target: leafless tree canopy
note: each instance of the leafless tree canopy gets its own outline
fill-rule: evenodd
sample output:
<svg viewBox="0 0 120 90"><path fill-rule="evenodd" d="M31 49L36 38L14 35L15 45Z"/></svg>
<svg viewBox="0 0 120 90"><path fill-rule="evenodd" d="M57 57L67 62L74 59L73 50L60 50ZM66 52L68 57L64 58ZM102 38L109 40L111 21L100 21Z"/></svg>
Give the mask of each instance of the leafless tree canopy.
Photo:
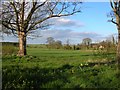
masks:
<svg viewBox="0 0 120 90"><path fill-rule="evenodd" d="M48 0L47 0L43 2L37 2L37 0L32 0L32 2L25 2L25 0L21 0L24 2L14 2L13 0L10 2L2 2L2 15L1 13L2 19L3 31L7 33L9 32L10 33L16 34L22 29L20 28L24 28L23 31L24 29L23 33L24 32L27 34L33 31L34 30L39 29L43 29L50 25L51 24L46 21L49 19L55 17L67 16L72 15L76 13L80 12L80 3L82 2L51 2ZM4 29L7 28L7 30Z"/></svg>
<svg viewBox="0 0 120 90"><path fill-rule="evenodd" d="M22 0L18 2L15 2L14 0L10 0L12 1L4 2L2 4L2 11L1 15L2 19L2 24L4 28L3 31L5 33L13 33L14 35L18 35L19 41L19 50L18 54L19 56L23 56L27 54L26 51L26 37L32 32L38 29L43 29L49 26L50 24L46 21L49 19L55 17L69 16L74 14L80 12L80 6L81 2L58 2L61 0L56 0L56 2L50 2L50 0L46 0L42 2L37 2L37 0L32 0L32 2L27 2L26 0Z"/></svg>
<svg viewBox="0 0 120 90"><path fill-rule="evenodd" d="M117 58L117 61L119 65L119 69L120 67L120 0L110 0L110 4L113 11L115 17L113 19L113 16L111 22L115 24L116 24L118 31L118 38L117 51L117 56L116 54Z"/></svg>
<svg viewBox="0 0 120 90"><path fill-rule="evenodd" d="M120 17L120 0L110 0L110 5L111 5L112 9L113 12L110 13L111 18L112 17L112 20L110 20L112 23L116 24L118 27L120 22L119 21L115 21L118 20L116 18L119 18ZM116 20L114 20L115 18ZM119 23L118 22L119 22Z"/></svg>

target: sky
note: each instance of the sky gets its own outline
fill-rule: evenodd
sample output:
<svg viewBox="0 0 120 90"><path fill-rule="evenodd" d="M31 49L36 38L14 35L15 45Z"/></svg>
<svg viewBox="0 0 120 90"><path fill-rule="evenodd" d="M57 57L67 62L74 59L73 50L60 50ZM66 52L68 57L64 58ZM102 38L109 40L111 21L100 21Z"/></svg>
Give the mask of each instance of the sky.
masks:
<svg viewBox="0 0 120 90"><path fill-rule="evenodd" d="M112 35L113 35L117 34L117 30L115 25L112 23L107 21L111 19L112 18L107 17L107 15L111 10L110 3L108 2L84 2L81 6L81 13L75 14L73 16L57 18L54 18L50 20L54 25L48 29L44 30L40 30L35 32L41 36L33 39L28 39L27 42L29 44L42 44L46 43L47 36L48 37L52 37L56 40L61 40L64 44L69 39L70 44L77 44L82 42L82 39L87 38L91 38L93 42L98 42L104 40L108 37ZM16 42L18 41L15 37L11 36L5 36L3 41L12 41Z"/></svg>

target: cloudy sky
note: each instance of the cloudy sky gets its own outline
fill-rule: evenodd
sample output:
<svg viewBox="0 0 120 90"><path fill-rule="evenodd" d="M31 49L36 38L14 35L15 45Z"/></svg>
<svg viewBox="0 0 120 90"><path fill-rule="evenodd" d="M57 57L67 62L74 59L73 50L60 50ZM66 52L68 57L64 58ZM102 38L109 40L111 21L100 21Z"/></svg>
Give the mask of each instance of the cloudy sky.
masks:
<svg viewBox="0 0 120 90"><path fill-rule="evenodd" d="M111 10L111 8L109 2L86 2L82 4L82 9L81 7L82 12L78 14L73 15L73 16L57 18L54 18L50 20L54 25L48 29L46 30L40 30L35 32L41 36L33 39L28 39L27 43L37 44L46 43L46 38L48 37L52 37L56 40L61 40L64 44L69 38L70 43L73 44L81 43L82 39L85 38L91 38L93 42L98 42L105 39L109 36L117 33L117 30L115 25L107 21L110 19L107 15ZM4 38L4 41L17 41L17 39L12 36L8 36Z"/></svg>

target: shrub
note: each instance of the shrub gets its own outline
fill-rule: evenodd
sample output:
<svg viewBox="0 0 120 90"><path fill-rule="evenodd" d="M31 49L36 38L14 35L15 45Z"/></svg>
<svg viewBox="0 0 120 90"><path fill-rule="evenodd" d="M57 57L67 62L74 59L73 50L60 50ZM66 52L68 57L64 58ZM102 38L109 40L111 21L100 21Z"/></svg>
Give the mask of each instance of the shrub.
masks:
<svg viewBox="0 0 120 90"><path fill-rule="evenodd" d="M18 48L17 47L13 45L8 45L10 44L6 45L8 44L2 46L2 55L9 55L16 54L18 50Z"/></svg>
<svg viewBox="0 0 120 90"><path fill-rule="evenodd" d="M5 45L9 46L8 45L16 46L17 48L19 44L16 42L2 42L3 47Z"/></svg>

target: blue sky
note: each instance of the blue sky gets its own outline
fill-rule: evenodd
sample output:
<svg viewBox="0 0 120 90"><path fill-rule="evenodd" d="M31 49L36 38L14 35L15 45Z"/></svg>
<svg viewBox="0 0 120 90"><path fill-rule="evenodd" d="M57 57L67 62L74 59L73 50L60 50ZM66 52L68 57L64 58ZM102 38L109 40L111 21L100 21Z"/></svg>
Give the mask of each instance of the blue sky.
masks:
<svg viewBox="0 0 120 90"><path fill-rule="evenodd" d="M35 43L33 44L45 43L47 37L52 37L56 40L60 40L64 43L66 43L66 40L69 39L71 44L76 44L81 42L83 38L85 38L87 37L92 39L94 43L105 39L109 36L117 33L117 30L115 25L107 21L111 19L107 17L107 15L111 10L111 8L109 2L86 2L84 3L83 3L81 8L82 12L78 14L73 15L73 16L57 18L52 19L54 26L53 26L47 30L39 31L37 31L37 34L41 35L43 37L36 38L32 40L30 39L28 39L27 43ZM9 37L9 40L7 36L6 38L5 36L4 41L16 41L18 40L13 37Z"/></svg>
<svg viewBox="0 0 120 90"><path fill-rule="evenodd" d="M86 2L88 3L83 3L82 8L82 13L80 13L71 17L73 19L74 19L78 20L84 24L84 26L79 28L79 31L83 31L94 32L99 33L97 34L107 35L115 33L117 33L116 28L117 27L113 24L107 21L111 19L108 17L107 18L107 14L111 11L111 6L110 8L109 2Z"/></svg>

